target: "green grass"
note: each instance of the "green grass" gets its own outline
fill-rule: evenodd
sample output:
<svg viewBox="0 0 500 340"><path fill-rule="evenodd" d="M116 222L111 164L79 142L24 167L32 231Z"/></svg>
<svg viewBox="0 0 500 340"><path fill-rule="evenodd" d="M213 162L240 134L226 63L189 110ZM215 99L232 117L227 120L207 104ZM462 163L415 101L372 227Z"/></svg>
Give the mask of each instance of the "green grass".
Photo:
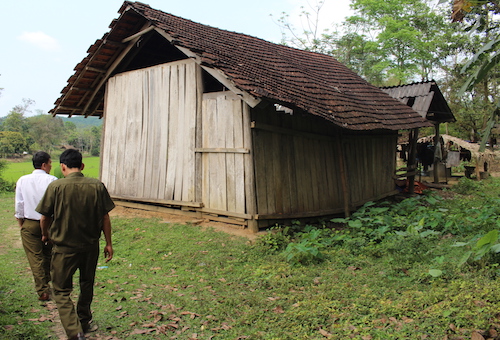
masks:
<svg viewBox="0 0 500 340"><path fill-rule="evenodd" d="M9 162L6 170L2 173L2 177L7 181L15 183L20 177L33 171L33 167L31 157L27 157L25 161L21 162ZM85 176L95 178L99 178L99 167L100 157L84 157L83 160L85 167L83 172ZM51 174L57 176L58 176L57 171L60 172L58 158L54 156Z"/></svg>
<svg viewBox="0 0 500 340"><path fill-rule="evenodd" d="M496 324L500 294L498 262L491 258L488 265L467 265L457 270L453 262L461 250L450 246L459 238L450 234L424 237L417 234L366 244L358 237L324 249L324 261L306 266L288 264L281 253L271 251L265 245L272 241L271 236L254 245L245 239L197 226L169 224L158 219L112 218L115 256L110 263L99 263L95 285L94 316L100 327L97 336L109 339L358 339L470 339L474 331L483 331ZM22 334L44 334L51 325L32 321L45 313L38 305L22 250L9 247L0 249L0 339L28 339ZM492 217L491 202L497 202L500 191L500 182L492 181L476 186L481 191L445 200L446 208L428 206L430 221L447 221L434 213L438 210L471 215L476 212L470 223L477 223L478 217L485 215L473 231L462 216L461 237L467 238L465 232L477 233L477 228L495 228L495 225L485 225ZM13 224L13 194L0 195L0 229L7 243L18 237L7 232ZM439 277L429 276L429 268L438 267L447 274ZM367 213L364 217L365 222L375 223L374 216ZM411 211L423 211L408 200ZM4 325L13 325L13 330L4 330ZM406 220L409 224L412 218L410 214Z"/></svg>

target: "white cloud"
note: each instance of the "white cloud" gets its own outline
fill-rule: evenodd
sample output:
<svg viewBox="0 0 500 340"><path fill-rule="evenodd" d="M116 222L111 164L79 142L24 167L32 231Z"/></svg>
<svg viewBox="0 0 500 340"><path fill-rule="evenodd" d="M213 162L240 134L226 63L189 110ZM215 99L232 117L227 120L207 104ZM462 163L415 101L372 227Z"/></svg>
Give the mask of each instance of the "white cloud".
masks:
<svg viewBox="0 0 500 340"><path fill-rule="evenodd" d="M56 39L40 31L36 32L23 32L23 34L18 37L18 39L29 43L40 48L45 50L52 51L59 50L60 46Z"/></svg>

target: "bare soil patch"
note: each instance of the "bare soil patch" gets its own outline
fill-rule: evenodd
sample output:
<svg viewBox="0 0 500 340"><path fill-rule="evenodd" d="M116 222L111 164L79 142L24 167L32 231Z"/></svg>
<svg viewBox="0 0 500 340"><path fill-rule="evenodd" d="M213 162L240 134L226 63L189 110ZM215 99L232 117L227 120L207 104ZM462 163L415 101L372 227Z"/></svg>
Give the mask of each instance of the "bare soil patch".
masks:
<svg viewBox="0 0 500 340"><path fill-rule="evenodd" d="M252 241L265 232L253 233L247 228L203 219L199 219L179 214L174 214L133 208L117 205L110 213L110 217L117 216L127 218L159 218L165 223L189 225L197 225L206 228L212 228L218 231L224 232L228 234L247 238Z"/></svg>

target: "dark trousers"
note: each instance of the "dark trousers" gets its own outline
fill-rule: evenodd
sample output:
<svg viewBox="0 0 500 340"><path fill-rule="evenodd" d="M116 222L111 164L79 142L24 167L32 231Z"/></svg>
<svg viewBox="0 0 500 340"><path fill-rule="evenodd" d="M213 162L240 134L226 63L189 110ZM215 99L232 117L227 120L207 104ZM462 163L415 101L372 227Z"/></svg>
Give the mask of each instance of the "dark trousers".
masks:
<svg viewBox="0 0 500 340"><path fill-rule="evenodd" d="M70 338L82 331L82 324L87 324L92 318L91 307L95 277L95 273L99 254L99 247L97 244L94 250L88 252L74 253L61 253L54 250L52 257L52 282L54 294L54 299L56 303L61 321L68 337ZM79 271L79 278L80 292L76 309L74 304L70 296L73 289L73 276L78 269Z"/></svg>
<svg viewBox="0 0 500 340"><path fill-rule="evenodd" d="M51 279L50 272L50 267L52 248L52 244L45 245L41 239L42 236L39 221L31 220L25 220L20 231L23 247L25 251L33 276L35 284L35 289L39 296L44 293L50 294L50 288L49 283Z"/></svg>

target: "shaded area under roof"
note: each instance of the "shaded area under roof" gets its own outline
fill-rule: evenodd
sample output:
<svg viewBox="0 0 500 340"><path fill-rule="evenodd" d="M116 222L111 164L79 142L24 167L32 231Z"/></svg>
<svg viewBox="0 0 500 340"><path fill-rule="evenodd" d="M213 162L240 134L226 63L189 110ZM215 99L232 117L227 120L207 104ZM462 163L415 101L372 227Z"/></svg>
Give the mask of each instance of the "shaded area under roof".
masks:
<svg viewBox="0 0 500 340"><path fill-rule="evenodd" d="M102 116L104 107L104 88L109 77L121 72L186 58L193 58L204 70L222 81L224 85L241 96L251 107L257 105L262 99L284 105L297 111L318 116L343 128L354 130L398 130L429 126L428 122L413 110L366 81L331 56L296 49L268 42L261 39L204 25L153 9L142 3L125 1L119 11L120 17L111 23L109 32L88 49L88 55L76 66L74 75L69 78L68 83L50 113L70 115Z"/></svg>
<svg viewBox="0 0 500 340"><path fill-rule="evenodd" d="M446 122L455 122L456 120L447 102L435 81L431 79L431 81L422 82L410 84L391 87L386 87L380 88L394 98L411 107L423 117L433 122L441 123Z"/></svg>

